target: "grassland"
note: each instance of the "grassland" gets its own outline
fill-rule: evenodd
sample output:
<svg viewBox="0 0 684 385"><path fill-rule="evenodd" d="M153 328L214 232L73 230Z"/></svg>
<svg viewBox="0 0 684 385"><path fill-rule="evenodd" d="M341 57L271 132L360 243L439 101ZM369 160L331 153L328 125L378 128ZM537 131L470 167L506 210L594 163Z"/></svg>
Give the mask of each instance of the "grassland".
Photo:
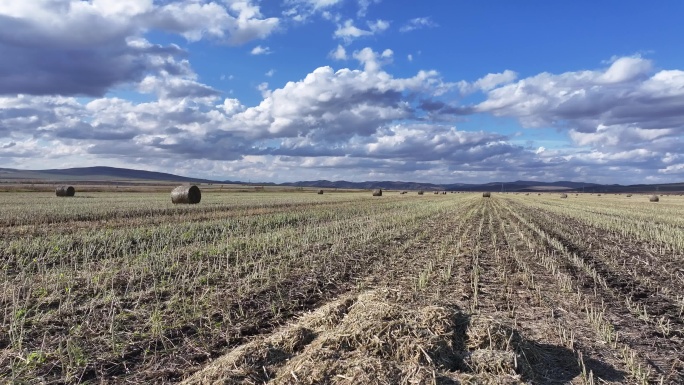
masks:
<svg viewBox="0 0 684 385"><path fill-rule="evenodd" d="M84 192L73 198L57 198L51 193L0 193L0 383L177 383L278 384L301 383L397 383L682 384L684 380L684 197L666 196L651 204L645 196L571 194L564 200L557 194L493 194L401 195L396 191L372 198L369 193L257 192L213 191L204 192L201 205L173 206L167 192Z"/></svg>

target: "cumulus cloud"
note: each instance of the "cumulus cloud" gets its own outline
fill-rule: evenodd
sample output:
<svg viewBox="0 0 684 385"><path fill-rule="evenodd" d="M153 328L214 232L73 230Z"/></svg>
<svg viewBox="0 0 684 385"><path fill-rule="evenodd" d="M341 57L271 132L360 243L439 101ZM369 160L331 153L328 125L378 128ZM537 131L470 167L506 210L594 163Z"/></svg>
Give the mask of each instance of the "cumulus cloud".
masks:
<svg viewBox="0 0 684 385"><path fill-rule="evenodd" d="M358 38L373 35L384 31L389 28L389 22L382 20L377 20L374 22L368 22L368 30L361 29L355 26L353 20L349 19L342 24L337 26L337 28L334 33L334 37L341 39L348 43Z"/></svg>
<svg viewBox="0 0 684 385"><path fill-rule="evenodd" d="M272 52L269 47L263 47L259 45L258 45L251 50L251 55L266 55L272 53Z"/></svg>
<svg viewBox="0 0 684 385"><path fill-rule="evenodd" d="M517 73L510 70L506 70L502 73L491 73L471 83L464 81L459 82L459 88L462 94L468 94L479 91L489 91L499 86L513 82L517 77Z"/></svg>
<svg viewBox="0 0 684 385"><path fill-rule="evenodd" d="M580 146L611 147L625 149L648 148L670 149L673 144L678 144L684 129L684 73L679 70L661 70L654 73L651 61L638 57L622 57L614 60L607 69L589 70L556 74L544 73L490 89L487 93L487 99L475 107L476 111L517 118L526 127L550 127L567 129L571 139Z"/></svg>
<svg viewBox="0 0 684 385"><path fill-rule="evenodd" d="M392 51L375 52L368 48L354 53L358 60L364 64L365 70L318 68L299 81L288 83L281 88L271 90L266 83L259 86L263 101L254 107L246 107L236 99L228 98L221 101L219 93L197 81L196 76L182 63L176 63L182 70L176 75L164 72L144 78L139 84L139 91L156 95L158 100L136 103L118 98L106 97L84 102L72 97L41 97L31 96L0 98L0 137L15 147L32 138L57 141L92 155L156 158L176 158L185 156L196 159L233 160L252 155L302 156L309 154L322 157L345 156L373 158L371 153L403 156L402 151L393 151L386 145L390 132L385 129L392 122L417 119L421 107L411 102L415 95L437 95L442 82L436 71L420 71L414 77L396 78L381 70L380 63L392 59ZM406 130L395 128L391 135L404 137L408 144L411 135L433 136L435 132L426 128Z"/></svg>
<svg viewBox="0 0 684 385"><path fill-rule="evenodd" d="M336 49L335 49L329 53L329 57L335 60L347 60L348 56L346 50L342 45L338 45Z"/></svg>
<svg viewBox="0 0 684 385"><path fill-rule="evenodd" d="M335 18L330 11L330 9L343 3L344 0L285 0L285 4L288 8L282 13L285 17L296 22L305 22L314 15L318 14L322 15L325 19L330 20Z"/></svg>
<svg viewBox="0 0 684 385"><path fill-rule="evenodd" d="M359 61L360 63L364 65L364 70L367 72L375 72L379 71L382 66L391 62L393 58L393 51L389 49L384 50L382 53L378 53L367 47L359 51L354 51L353 57Z"/></svg>
<svg viewBox="0 0 684 385"><path fill-rule="evenodd" d="M419 17L410 20L401 27L399 28L400 32L408 32L424 28L431 28L439 26L429 17Z"/></svg>
<svg viewBox="0 0 684 385"><path fill-rule="evenodd" d="M301 22L308 19L315 14L319 14L328 20L333 20L337 18L331 11L345 2L344 0L286 0L285 4L288 8L283 14L293 20ZM378 3L382 0L357 0L356 2L358 6L357 17L365 17L370 6Z"/></svg>
<svg viewBox="0 0 684 385"><path fill-rule="evenodd" d="M8 0L0 4L0 76L0 94L69 95L101 96L110 88L119 84L138 81L148 74L170 64L169 57L180 58L185 53L175 45L161 46L148 43L142 36L149 30L159 30L180 34L190 41L209 38L229 44L241 44L270 35L278 25L278 18L263 18L258 7L249 1L237 1L227 3L181 0L158 3L148 0L123 0L119 1L97 0L84 1L76 0Z"/></svg>
<svg viewBox="0 0 684 385"><path fill-rule="evenodd" d="M357 0L359 8L357 14L357 16L361 17L365 17L367 13L369 7L373 4L381 3L379 2L382 0Z"/></svg>
<svg viewBox="0 0 684 385"><path fill-rule="evenodd" d="M147 168L197 175L199 169L204 177L231 175L236 179L385 179L467 182L516 179L549 180L566 179L623 182L614 178L622 172L636 183L653 174L663 179L684 177L681 108L684 91L684 72L675 70L653 71L653 65L638 58L623 61L616 59L607 68L554 75L546 73L518 80L513 71L485 75L471 82L447 83L437 71L420 71L408 77L393 76L384 69L394 56L393 50L376 51L366 48L349 53L342 47L346 56L358 60L360 69L319 67L300 79L276 87L260 84L261 102L248 106L203 84L184 58L160 53L155 62L155 72L142 75L136 90L151 95L140 102L111 97L85 99L63 96L0 96L0 159L5 167L36 167L38 159L59 158L59 165L98 164L105 158L109 165L145 164ZM566 134L577 146L559 149L545 143L519 144L519 139L484 130L465 130L442 118L449 115L465 119L476 112L523 119L534 127L548 127ZM460 105L444 92L450 90L485 93L486 101L473 105ZM128 44L148 49L155 46L137 38Z"/></svg>

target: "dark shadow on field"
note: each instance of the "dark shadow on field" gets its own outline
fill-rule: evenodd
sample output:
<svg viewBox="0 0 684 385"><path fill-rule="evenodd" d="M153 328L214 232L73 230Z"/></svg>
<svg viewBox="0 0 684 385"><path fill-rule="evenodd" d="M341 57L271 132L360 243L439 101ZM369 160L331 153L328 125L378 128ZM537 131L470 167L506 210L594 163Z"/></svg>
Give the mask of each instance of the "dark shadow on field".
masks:
<svg viewBox="0 0 684 385"><path fill-rule="evenodd" d="M509 383L510 375L519 375L522 380L535 384L565 384L584 374L577 352L562 346L535 342L525 338L517 331L490 318L460 313L457 317L452 341L453 353L458 358L451 370L473 376L464 382ZM584 352L583 359L586 375L592 372L595 381L600 379L611 382L624 382L626 373L604 362L592 358ZM437 383L445 385L458 384L463 382L459 376L447 375L437 376Z"/></svg>

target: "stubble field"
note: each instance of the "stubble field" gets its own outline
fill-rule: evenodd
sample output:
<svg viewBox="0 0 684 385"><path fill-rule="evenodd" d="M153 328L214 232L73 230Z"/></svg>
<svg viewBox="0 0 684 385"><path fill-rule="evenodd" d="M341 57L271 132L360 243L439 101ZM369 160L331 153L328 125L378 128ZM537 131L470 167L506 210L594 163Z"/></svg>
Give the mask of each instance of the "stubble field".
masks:
<svg viewBox="0 0 684 385"><path fill-rule="evenodd" d="M555 194L450 194L442 195L389 192L378 198L369 193L303 192L204 193L200 205L173 206L167 193L91 192L60 199L49 193L0 193L0 383L37 384L87 383L284 384L454 384L465 383L600 384L684 384L684 197L666 196L651 204L646 196L570 194L566 200Z"/></svg>

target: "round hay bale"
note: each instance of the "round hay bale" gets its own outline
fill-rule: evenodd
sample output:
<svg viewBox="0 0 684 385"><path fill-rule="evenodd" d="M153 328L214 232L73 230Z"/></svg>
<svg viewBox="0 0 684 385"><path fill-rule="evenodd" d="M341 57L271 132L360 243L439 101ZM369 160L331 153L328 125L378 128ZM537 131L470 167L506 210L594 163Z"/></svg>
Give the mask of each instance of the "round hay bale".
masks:
<svg viewBox="0 0 684 385"><path fill-rule="evenodd" d="M400 194L402 195L407 194L407 191L402 191Z"/></svg>
<svg viewBox="0 0 684 385"><path fill-rule="evenodd" d="M422 195L425 193L422 191L423 190L417 192L418 195Z"/></svg>
<svg viewBox="0 0 684 385"><path fill-rule="evenodd" d="M560 198L567 198L568 197L567 194L563 193L560 195Z"/></svg>
<svg viewBox="0 0 684 385"><path fill-rule="evenodd" d="M650 202L659 202L659 197L656 195L651 195L649 199Z"/></svg>
<svg viewBox="0 0 684 385"><path fill-rule="evenodd" d="M491 193L489 192L483 192L483 195L481 196L486 197L488 198L491 197Z"/></svg>
<svg viewBox="0 0 684 385"><path fill-rule="evenodd" d="M628 197L628 198L632 196L632 194L627 194L626 197Z"/></svg>
<svg viewBox="0 0 684 385"><path fill-rule="evenodd" d="M71 197L75 196L75 188L72 186L58 186L56 189L56 196L61 197Z"/></svg>
<svg viewBox="0 0 684 385"><path fill-rule="evenodd" d="M372 196L382 196L382 190L380 189L376 189L372 191Z"/></svg>
<svg viewBox="0 0 684 385"><path fill-rule="evenodd" d="M437 195L440 193L437 191L436 191L432 194Z"/></svg>
<svg viewBox="0 0 684 385"><path fill-rule="evenodd" d="M324 193L324 191L322 190L318 190L317 194L319 195L323 195Z"/></svg>
<svg viewBox="0 0 684 385"><path fill-rule="evenodd" d="M171 193L171 197L172 203L177 204L198 204L201 200L201 191L197 186L193 185L191 186L179 186L173 189Z"/></svg>

